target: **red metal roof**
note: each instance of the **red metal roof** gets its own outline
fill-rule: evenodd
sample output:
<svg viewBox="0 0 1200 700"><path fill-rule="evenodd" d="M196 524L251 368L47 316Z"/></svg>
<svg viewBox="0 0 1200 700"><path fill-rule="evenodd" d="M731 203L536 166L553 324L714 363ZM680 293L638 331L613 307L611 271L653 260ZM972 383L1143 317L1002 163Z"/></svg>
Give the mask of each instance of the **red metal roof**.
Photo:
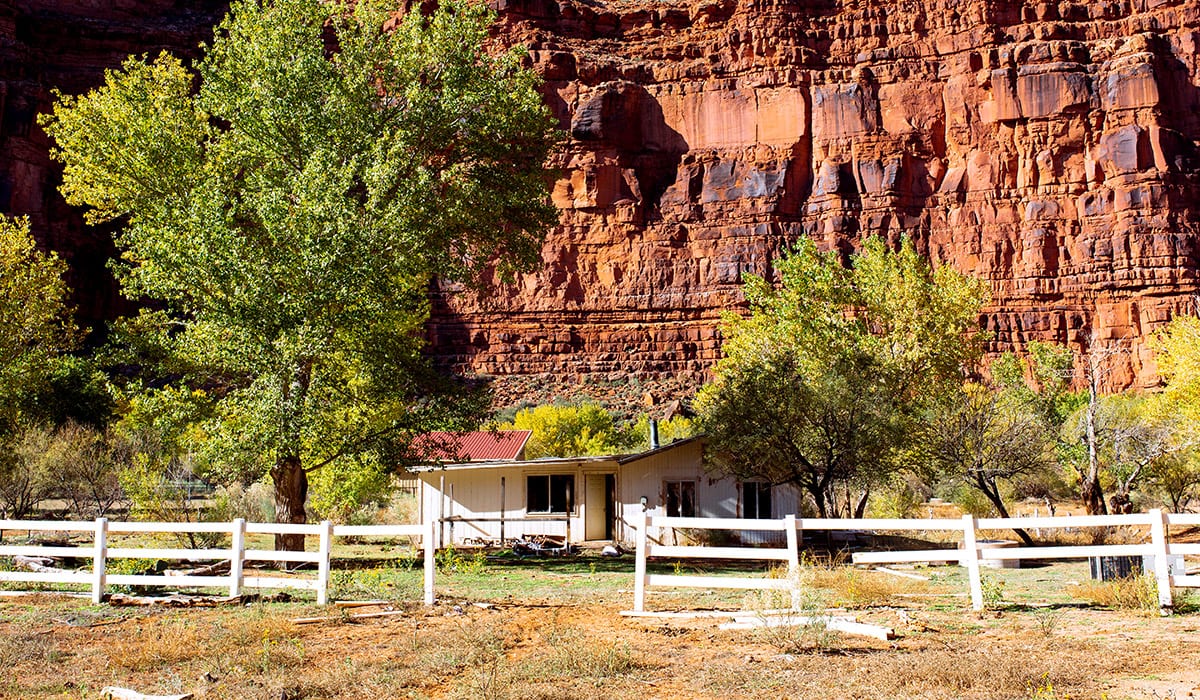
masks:
<svg viewBox="0 0 1200 700"><path fill-rule="evenodd" d="M526 443L532 434L530 430L498 430L490 431L452 432L436 431L419 436L414 442L413 448L426 459L433 461L452 462L515 460L521 457Z"/></svg>

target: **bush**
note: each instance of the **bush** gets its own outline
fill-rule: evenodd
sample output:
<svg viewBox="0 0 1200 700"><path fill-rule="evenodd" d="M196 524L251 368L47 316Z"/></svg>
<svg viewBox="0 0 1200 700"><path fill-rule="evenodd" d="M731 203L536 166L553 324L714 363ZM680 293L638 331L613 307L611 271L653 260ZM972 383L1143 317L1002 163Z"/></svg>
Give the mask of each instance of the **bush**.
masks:
<svg viewBox="0 0 1200 700"><path fill-rule="evenodd" d="M349 524L359 510L370 504L375 504L372 511L389 500L392 480L377 461L372 459L347 459L333 461L310 474L308 507L316 520L330 520L339 524Z"/></svg>

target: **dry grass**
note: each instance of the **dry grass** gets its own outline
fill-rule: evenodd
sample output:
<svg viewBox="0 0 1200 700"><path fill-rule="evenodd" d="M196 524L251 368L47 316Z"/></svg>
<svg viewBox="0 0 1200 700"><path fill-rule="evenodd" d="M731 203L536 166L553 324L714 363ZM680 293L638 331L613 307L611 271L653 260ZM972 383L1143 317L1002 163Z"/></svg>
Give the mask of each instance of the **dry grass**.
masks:
<svg viewBox="0 0 1200 700"><path fill-rule="evenodd" d="M1134 611L1150 615L1157 615L1159 611L1158 590L1156 580L1151 576L1140 575L1107 581L1089 581L1069 587L1073 596L1113 610Z"/></svg>
<svg viewBox="0 0 1200 700"><path fill-rule="evenodd" d="M40 600L34 603L0 602L0 699L93 698L102 685L119 685L150 693L192 692L207 700L418 698L515 700L657 698L717 699L786 697L999 700L1055 697L1128 699L1144 697L1142 679L1184 676L1200 686L1200 645L1194 642L1196 618L1180 615L1161 619L1130 610L1066 607L1036 611L1010 605L1001 613L975 614L964 597L900 596L897 592L946 589L946 583L913 581L871 571L837 569L809 564L802 571L807 583L800 610L820 614L834 605L853 604L859 620L893 627L900 637L888 642L828 633L814 640L820 629L791 629L774 638L770 630L720 631L715 620L629 619L616 614L629 605L629 592L618 587L593 589L587 598L565 591L566 579L555 569L531 567L526 574L539 585L512 584L512 598L493 597L496 606L485 610L449 596L434 609L413 605L401 616L297 626L291 619L330 612L301 604L261 604L249 607L123 613L77 600ZM745 600L749 610L790 607L790 591ZM1055 587L1079 576L1078 569L1042 568L1031 574ZM523 576L521 567L490 567L471 584ZM962 589L960 576L949 587Z"/></svg>

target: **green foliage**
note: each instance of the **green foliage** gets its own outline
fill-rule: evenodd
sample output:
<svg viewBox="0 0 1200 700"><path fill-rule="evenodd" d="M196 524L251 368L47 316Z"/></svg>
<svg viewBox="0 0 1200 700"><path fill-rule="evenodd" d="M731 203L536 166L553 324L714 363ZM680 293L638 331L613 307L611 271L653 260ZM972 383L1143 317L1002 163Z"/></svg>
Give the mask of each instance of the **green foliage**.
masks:
<svg viewBox="0 0 1200 700"><path fill-rule="evenodd" d="M543 405L518 411L511 423L500 424L499 429L530 430L532 434L525 448L526 459L610 454L629 450L648 438L620 425L614 416L598 404L585 403L577 405Z"/></svg>
<svg viewBox="0 0 1200 700"><path fill-rule="evenodd" d="M1004 603L1004 599L1005 581L998 576L990 575L981 575L981 581L980 581L982 596L985 608L991 610L999 609Z"/></svg>
<svg viewBox="0 0 1200 700"><path fill-rule="evenodd" d="M56 358L73 348L78 339L78 332L71 318L67 303L68 291L62 276L66 269L66 264L55 255L38 252L26 219L11 220L0 216L0 438L11 435L29 397L43 391Z"/></svg>
<svg viewBox="0 0 1200 700"><path fill-rule="evenodd" d="M6 449L0 456L0 517L18 519L28 517L41 502L50 496L55 485L52 463L48 456L53 439L53 429L40 425L25 426L8 444Z"/></svg>
<svg viewBox="0 0 1200 700"><path fill-rule="evenodd" d="M895 479L872 492L870 503L870 511L871 517L882 518L911 518L925 499L904 479Z"/></svg>
<svg viewBox="0 0 1200 700"><path fill-rule="evenodd" d="M678 415L666 420L658 420L657 425L659 444L666 445L692 437L697 433L694 421L686 416ZM642 414L629 430L634 449L650 449L649 441L651 417L647 414Z"/></svg>
<svg viewBox="0 0 1200 700"><path fill-rule="evenodd" d="M1200 419L1200 318L1188 316L1176 318L1154 337L1152 341L1159 373L1166 381L1166 394L1189 419L1195 420Z"/></svg>
<svg viewBox="0 0 1200 700"><path fill-rule="evenodd" d="M379 462L367 456L362 458L338 460L316 471L310 481L309 506L319 519L327 519L339 524L349 523L353 515L365 504L385 501L390 493L391 477Z"/></svg>
<svg viewBox="0 0 1200 700"><path fill-rule="evenodd" d="M808 492L822 515L849 511L850 504L837 502L846 484L871 484L894 472L899 455L914 437L914 422L923 409L961 381L963 369L974 365L981 353L983 335L975 326L986 293L983 285L943 265L934 271L906 239L895 252L879 239L867 240L849 268L843 267L836 252L821 253L809 239L802 239L788 258L778 262L780 285L777 289L761 278L748 279L745 292L752 312L748 318L728 316L724 330L726 340L714 382L702 389L696 401L699 427L708 437L713 467L743 478L762 478L775 483L795 483Z"/></svg>
<svg viewBox="0 0 1200 700"><path fill-rule="evenodd" d="M465 553L457 549L452 544L441 549L436 552L436 565L439 572L447 574L457 573L467 575L479 575L484 573L487 567L486 555L482 550L478 550L471 554Z"/></svg>
<svg viewBox="0 0 1200 700"><path fill-rule="evenodd" d="M1194 425L1169 395L1127 392L1098 398L1095 413L1097 454L1102 470L1101 475L1105 489L1113 491L1114 506L1119 512L1124 504L1131 507L1131 494L1137 487L1163 477L1177 489L1190 489L1177 479L1188 480L1181 470L1190 465L1189 453L1197 446ZM1069 417L1062 429L1062 441L1078 446L1075 450L1064 451L1065 464L1081 474L1086 467L1086 409L1082 408Z"/></svg>
<svg viewBox="0 0 1200 700"><path fill-rule="evenodd" d="M924 469L940 478L965 485L985 497L1002 517L1008 517L1004 491L1018 479L1034 478L1051 471L1053 466L1052 434L1032 405L1012 391L994 391L980 384L968 384L948 395L927 421L922 431L922 438L912 453ZM966 494L960 494L965 510L975 513L981 508ZM1029 535L1017 531L1028 543Z"/></svg>
<svg viewBox="0 0 1200 700"><path fill-rule="evenodd" d="M123 341L162 372L150 394L192 406L197 466L251 481L269 473L287 495L280 516L302 520L306 471L342 461L349 469L362 454L389 465L403 457L408 439L433 427L467 428L484 402L432 372L420 353L430 279L471 280L512 274L536 261L541 234L553 220L542 166L557 136L531 72L520 68L520 51L490 52L483 49L493 17L482 4L451 0L430 13L410 12L398 23L389 21L395 4L377 0L284 0L268 3L236 1L193 71L173 55L129 59L98 88L80 97L62 95L43 125L57 145L53 155L65 164L63 194L94 222L121 220L122 264L117 271L126 293L164 302L124 324Z"/></svg>
<svg viewBox="0 0 1200 700"><path fill-rule="evenodd" d="M993 383L1003 392L1028 403L1038 411L1047 425L1056 427L1062 425L1068 417L1087 402L1087 393L1071 390L1071 381L1074 375L1074 356L1070 349L1060 344L1033 340L1026 347L1028 354L1024 360L1011 353L1005 353L990 366Z"/></svg>

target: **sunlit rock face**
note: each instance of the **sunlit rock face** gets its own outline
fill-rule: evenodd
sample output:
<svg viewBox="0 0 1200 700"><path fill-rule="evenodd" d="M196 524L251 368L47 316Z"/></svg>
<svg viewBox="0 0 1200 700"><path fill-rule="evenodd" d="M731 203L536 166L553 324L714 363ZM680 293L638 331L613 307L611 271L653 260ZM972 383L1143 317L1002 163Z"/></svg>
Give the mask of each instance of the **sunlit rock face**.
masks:
<svg viewBox="0 0 1200 700"><path fill-rule="evenodd" d="M1113 387L1155 382L1154 364L1145 339L1174 314L1188 311L1197 283L1200 206L1200 3L1178 0L1093 2L708 0L690 3L503 1L499 39L528 46L531 64L546 78L544 93L570 140L558 160L552 197L562 216L543 247L544 269L479 293L462 292L439 304L430 331L440 358L477 372L701 377L719 356L719 314L740 305L744 274L770 275L772 262L800 235L850 253L865 236L911 237L935 260L989 281L993 295L982 319L998 353L1038 338L1081 345L1094 330L1099 343L1129 349L1114 355Z"/></svg>
<svg viewBox="0 0 1200 700"><path fill-rule="evenodd" d="M1100 343L1129 350L1114 356L1113 387L1154 382L1154 365L1145 340L1174 314L1190 311L1197 283L1200 212L1200 4L1192 0L969 1L695 0L689 3L586 0L493 0L500 13L496 41L527 46L529 63L543 76L546 100L568 138L549 186L561 218L543 245L544 266L516 280L439 296L429 328L432 352L443 363L483 374L583 379L700 380L719 356L719 314L741 306L744 275L771 275L772 263L801 235L849 254L865 236L911 237L936 261L988 280L993 295L982 319L998 353L1038 338L1080 344L1094 331ZM37 236L71 261L83 311L90 318L108 318L122 308L102 268L111 251L107 232L88 229L55 192L59 176L33 115L49 108L52 87L79 93L128 55L169 48L194 54L226 7L222 2L171 0L0 0L0 210L31 216Z"/></svg>

